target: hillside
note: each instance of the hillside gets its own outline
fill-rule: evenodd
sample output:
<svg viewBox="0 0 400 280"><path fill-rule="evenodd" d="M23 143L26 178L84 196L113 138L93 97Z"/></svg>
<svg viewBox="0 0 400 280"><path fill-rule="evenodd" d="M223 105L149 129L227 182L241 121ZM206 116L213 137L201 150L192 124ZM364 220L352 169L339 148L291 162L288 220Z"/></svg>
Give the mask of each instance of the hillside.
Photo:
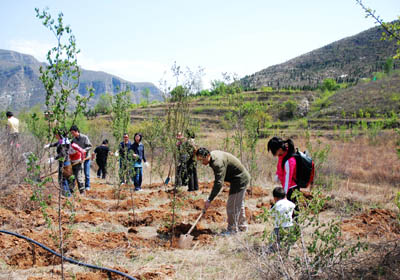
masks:
<svg viewBox="0 0 400 280"><path fill-rule="evenodd" d="M318 118L339 118L356 116L361 117L366 114L372 117L378 117L393 112L399 115L400 111L400 71L376 81L361 81L355 86L339 90L327 99L323 108L311 114L311 117Z"/></svg>
<svg viewBox="0 0 400 280"><path fill-rule="evenodd" d="M12 109L18 111L24 108L29 108L37 104L44 103L45 93L43 86L39 79L39 67L44 64L39 62L32 56L8 50L0 50L0 110ZM132 102L139 103L142 96L142 91L147 87L150 91L149 100L162 100L161 94L157 87L150 83L133 83L122 79L104 72L89 71L82 69L78 91L82 95L87 94L87 87L93 87L95 91L95 98L91 101L91 105L95 104L98 96L106 92L111 93L115 93L122 89L129 87L133 93Z"/></svg>
<svg viewBox="0 0 400 280"><path fill-rule="evenodd" d="M319 90L312 91L294 90L274 90L270 89L247 92L242 92L240 95L244 102L250 102L261 105L264 112L271 116L272 126L283 128L290 126L303 128L308 127L312 129L331 129L344 125L356 124L363 120L367 122L382 120L393 113L400 114L400 72L397 71L376 81L359 81L356 85L337 90L328 97L324 97L325 93ZM224 128L227 123L225 116L235 110L235 106L230 103L229 95L219 95L221 96L197 97L190 98L190 115L192 122L209 131L213 131ZM132 110L130 116L133 123L158 116L160 117L165 115L169 103L162 103ZM390 126L400 126L399 120Z"/></svg>
<svg viewBox="0 0 400 280"><path fill-rule="evenodd" d="M286 88L290 87L299 88L314 88L326 78L335 78L337 81L352 82L364 77L370 77L373 72L380 71L387 58L394 56L396 44L395 41L380 41L381 35L383 30L379 27L374 27L358 34L332 43L323 47L292 59L282 64L274 65L241 79L242 84L247 88L260 88L263 86L268 86L276 88Z"/></svg>

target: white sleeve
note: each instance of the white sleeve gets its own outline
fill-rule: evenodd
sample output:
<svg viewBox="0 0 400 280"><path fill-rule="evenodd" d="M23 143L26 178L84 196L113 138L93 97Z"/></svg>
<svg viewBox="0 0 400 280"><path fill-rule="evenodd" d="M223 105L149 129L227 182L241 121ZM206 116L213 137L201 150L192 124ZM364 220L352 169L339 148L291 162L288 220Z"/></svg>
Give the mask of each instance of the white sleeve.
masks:
<svg viewBox="0 0 400 280"><path fill-rule="evenodd" d="M289 185L289 179L290 173L289 160L287 160L284 167L285 169L285 174L284 189L286 195L288 193Z"/></svg>

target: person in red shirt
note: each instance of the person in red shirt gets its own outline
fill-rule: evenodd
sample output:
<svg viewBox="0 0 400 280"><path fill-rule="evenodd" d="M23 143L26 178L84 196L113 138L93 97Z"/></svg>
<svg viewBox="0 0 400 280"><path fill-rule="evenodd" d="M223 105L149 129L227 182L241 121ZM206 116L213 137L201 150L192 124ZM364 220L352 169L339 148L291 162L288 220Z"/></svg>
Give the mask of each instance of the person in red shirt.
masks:
<svg viewBox="0 0 400 280"><path fill-rule="evenodd" d="M296 182L296 160L293 156L295 152L295 147L293 141L290 139L284 140L278 137L274 137L269 140L268 145L268 149L274 156L278 157L277 169L276 173L275 180L281 183L288 201L289 200L296 204L295 213L299 210L298 207L297 200L293 194L296 190L300 191L300 189Z"/></svg>

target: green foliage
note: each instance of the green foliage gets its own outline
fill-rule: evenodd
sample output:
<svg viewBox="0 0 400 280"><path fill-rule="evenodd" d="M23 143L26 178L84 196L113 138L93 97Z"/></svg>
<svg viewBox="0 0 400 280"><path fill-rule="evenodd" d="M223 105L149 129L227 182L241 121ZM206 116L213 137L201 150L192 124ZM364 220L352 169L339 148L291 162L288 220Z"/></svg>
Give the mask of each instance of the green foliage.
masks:
<svg viewBox="0 0 400 280"><path fill-rule="evenodd" d="M89 93L88 97L83 97L75 93L75 105L72 111L72 109L70 97L74 94L79 84L80 70L77 61L77 55L79 51L76 46L75 38L70 27L65 25L63 21L63 13L59 14L56 20L45 10L41 12L36 7L36 17L41 20L44 26L52 32L56 39L57 45L47 52L47 66L41 66L39 70L41 74L40 79L46 91L45 104L46 108L47 132L47 140L50 141L53 137L54 132L61 129L66 133L69 129L70 125L75 124L79 116L83 116L89 100L93 95L93 89L88 89ZM48 206L47 199L42 194L44 184L50 180L46 178L44 181L36 180L39 176L41 167L38 163L38 159L32 155L29 160L28 174L30 171L36 179L34 180L28 177L27 180L32 185L34 194L31 199L38 201L42 209L43 215L49 227L52 225L52 219L45 211ZM61 209L64 207L71 207L72 211L68 221L72 223L74 215L72 204L68 201L64 204L61 203L62 189L62 180L60 180L58 190L58 233L51 233L51 237L58 242L58 247L63 257L64 229L62 225ZM27 126L40 138L44 136L38 130L43 128L43 123L40 114L33 112ZM61 276L64 278L63 260L61 263ZM63 162L64 158L60 158L59 161ZM52 228L54 232L57 230Z"/></svg>
<svg viewBox="0 0 400 280"><path fill-rule="evenodd" d="M75 91L79 84L80 70L77 61L77 55L79 52L76 45L76 41L71 29L69 26L64 25L62 12L59 14L57 20L53 19L46 9L41 12L36 7L36 17L42 20L43 25L51 31L56 38L57 42L57 46L53 47L47 54L47 67L40 66L40 72L41 74L40 79L44 86L46 93L45 105L48 112L51 112L48 118L49 122L55 123L54 129L59 128L68 131L66 124L67 118L67 113L70 106L70 97ZM78 95L75 96L76 105L72 123L74 124L75 117L85 109L89 98L93 96L93 91L89 88L89 97L85 98ZM66 35L68 38L64 39Z"/></svg>
<svg viewBox="0 0 400 280"><path fill-rule="evenodd" d="M264 86L260 88L260 91L265 92L272 92L275 90L271 87Z"/></svg>
<svg viewBox="0 0 400 280"><path fill-rule="evenodd" d="M149 88L146 88L142 91L142 95L145 99L147 105L149 104L150 90Z"/></svg>
<svg viewBox="0 0 400 280"><path fill-rule="evenodd" d="M35 105L35 106L31 108L28 112L21 112L19 115L19 119L23 122L21 123L25 123L29 132L42 142L46 140L48 133L48 123L44 116L44 115L41 109L40 110L40 105Z"/></svg>
<svg viewBox="0 0 400 280"><path fill-rule="evenodd" d="M297 102L294 100L290 99L286 101L281 105L279 116L279 118L282 120L293 119L295 116L297 112L298 106Z"/></svg>
<svg viewBox="0 0 400 280"><path fill-rule="evenodd" d="M274 251L271 256L266 257L264 264L273 266L279 264L279 269L272 270L285 279L294 279L289 276L291 272L287 271L284 267L292 267L295 272L297 277L301 279L312 279L319 276L321 272L327 272L334 266L340 265L345 260L361 251L367 249L367 245L358 241L356 243L350 244L342 238L341 225L339 219L332 219L326 223L322 222L319 215L329 199L327 196L323 195L320 188L314 188L312 191L312 200L305 199L301 192L296 191L294 194L298 200L299 210L297 218L297 222L292 228L286 229L285 235L282 239L280 249ZM266 222L271 220L271 214L264 209L264 213L259 218ZM296 242L300 252L295 254L288 254L289 249ZM272 260L280 260L276 263ZM264 239L267 235L265 230Z"/></svg>
<svg viewBox="0 0 400 280"><path fill-rule="evenodd" d="M386 75L390 75L392 73L394 64L393 58L388 58L385 63L384 68L384 72Z"/></svg>
<svg viewBox="0 0 400 280"><path fill-rule="evenodd" d="M111 115L113 131L113 135L118 143L122 138L124 133L126 133L130 119L131 98L131 93L128 89L127 91L122 91L115 95L113 99L112 106L112 111Z"/></svg>
<svg viewBox="0 0 400 280"><path fill-rule="evenodd" d="M397 135L396 140L396 146L397 144L396 150L398 158L400 159L400 129L396 128L395 131Z"/></svg>
<svg viewBox="0 0 400 280"><path fill-rule="evenodd" d="M113 97L112 95L108 93L103 93L105 94L101 94L97 103L94 108L94 109L96 113L105 114L110 114L113 108L112 105L113 101Z"/></svg>
<svg viewBox="0 0 400 280"><path fill-rule="evenodd" d="M400 196L400 192L398 192L395 199L395 203L399 211L400 211ZM400 212L398 214L398 219L400 223Z"/></svg>
<svg viewBox="0 0 400 280"><path fill-rule="evenodd" d="M150 163L150 185L152 182L153 168L155 168L157 173L160 177L162 179L165 163L167 159L167 153L164 153L163 150L164 143L167 143L165 127L165 121L160 118L153 118L153 119L141 122L139 126L135 126L135 129L142 132L143 136L144 142L149 148L151 162ZM157 158L155 155L156 151L159 151Z"/></svg>
<svg viewBox="0 0 400 280"><path fill-rule="evenodd" d="M333 102L328 99L335 94L335 92L325 90L327 91L322 92L319 96L313 103L311 107L313 112L316 112L328 107L328 106Z"/></svg>
<svg viewBox="0 0 400 280"><path fill-rule="evenodd" d="M328 79L324 79L323 82L322 87L321 87L323 91L333 91L337 90L340 86L337 84L335 80L331 78L326 78Z"/></svg>

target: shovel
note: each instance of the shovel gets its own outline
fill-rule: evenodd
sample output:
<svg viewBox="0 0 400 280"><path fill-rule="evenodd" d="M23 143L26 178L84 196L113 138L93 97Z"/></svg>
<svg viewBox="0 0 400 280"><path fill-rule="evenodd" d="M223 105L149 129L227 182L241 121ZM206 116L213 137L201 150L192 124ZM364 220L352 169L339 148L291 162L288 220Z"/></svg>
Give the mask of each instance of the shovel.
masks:
<svg viewBox="0 0 400 280"><path fill-rule="evenodd" d="M190 234L197 224L205 212L205 210L203 210L192 226L187 233L188 234L181 234L178 241L178 247L182 249L189 248L194 237L190 235Z"/></svg>

